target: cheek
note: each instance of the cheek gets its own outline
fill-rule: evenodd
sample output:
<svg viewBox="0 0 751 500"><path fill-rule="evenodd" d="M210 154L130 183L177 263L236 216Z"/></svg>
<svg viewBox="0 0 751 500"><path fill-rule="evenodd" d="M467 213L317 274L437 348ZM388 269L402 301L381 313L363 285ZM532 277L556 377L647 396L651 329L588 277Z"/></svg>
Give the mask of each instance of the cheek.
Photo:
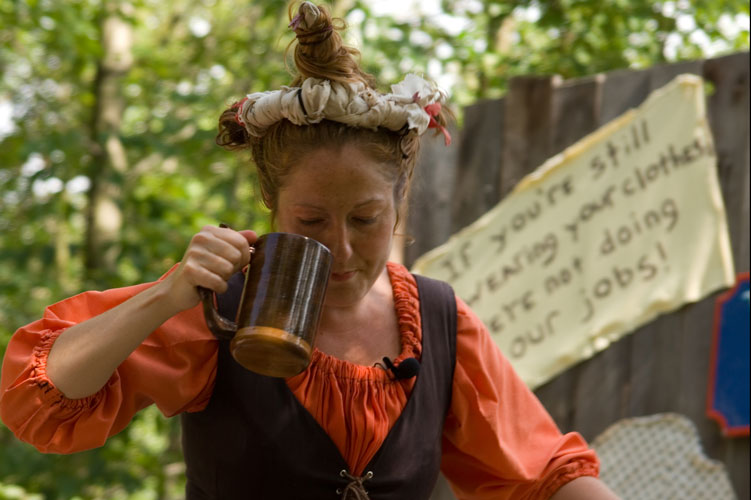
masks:
<svg viewBox="0 0 751 500"><path fill-rule="evenodd" d="M387 258L390 252L393 241L393 221L391 221L381 225L371 233L364 244L369 250L369 252L379 259L383 259Z"/></svg>
<svg viewBox="0 0 751 500"><path fill-rule="evenodd" d="M299 224L297 224L295 219L288 214L283 211L280 211L276 213L274 228L274 230L282 232L301 234Z"/></svg>

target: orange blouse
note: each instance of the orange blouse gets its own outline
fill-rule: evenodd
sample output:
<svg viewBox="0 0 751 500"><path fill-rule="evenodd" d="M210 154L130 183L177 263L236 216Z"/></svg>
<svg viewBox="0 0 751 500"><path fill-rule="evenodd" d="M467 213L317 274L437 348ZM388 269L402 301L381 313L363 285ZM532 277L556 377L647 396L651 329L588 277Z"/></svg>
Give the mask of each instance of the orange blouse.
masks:
<svg viewBox="0 0 751 500"><path fill-rule="evenodd" d="M217 342L205 326L200 306L178 314L158 328L121 364L105 386L92 397L70 400L53 386L46 374L46 358L57 336L68 327L106 311L152 285L144 284L101 292L86 292L47 307L43 318L17 330L7 347L0 380L0 417L19 439L29 442L43 452L70 453L103 445L107 438L123 430L137 411L153 403L168 417L187 411L201 411L209 402L216 374ZM456 364L451 405L444 428L442 470L459 499L548 498L562 485L578 476L598 474L599 460L577 432L562 435L539 401L514 372L481 323L464 302L457 298L458 315ZM382 368L356 365L315 350L308 370L286 381L292 391L330 436L355 474L359 474L380 447L405 405L416 379L393 381ZM407 357L420 357L422 336L417 287L414 278L403 266L388 263L400 328L402 351L395 363Z"/></svg>

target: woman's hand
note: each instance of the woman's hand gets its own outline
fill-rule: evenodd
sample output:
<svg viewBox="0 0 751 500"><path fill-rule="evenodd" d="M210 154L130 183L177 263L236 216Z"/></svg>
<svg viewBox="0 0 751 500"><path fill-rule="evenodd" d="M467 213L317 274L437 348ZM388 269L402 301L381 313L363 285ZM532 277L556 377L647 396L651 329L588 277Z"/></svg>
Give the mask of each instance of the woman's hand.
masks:
<svg viewBox="0 0 751 500"><path fill-rule="evenodd" d="M257 239L256 233L250 230L238 231L224 227L205 226L192 239L178 268L159 284L164 288L175 312L192 308L201 301L196 287L203 287L222 294L227 288L227 282L231 276L250 262L250 247Z"/></svg>
<svg viewBox="0 0 751 500"><path fill-rule="evenodd" d="M258 238L253 231L237 232L231 229L206 226L193 237L178 268L163 280L109 310L71 327L61 333L51 348L47 362L47 374L54 385L68 398L82 398L95 393L105 384L119 365L162 323L181 311L191 308L200 302L196 286L202 286L220 293L226 290L228 280L232 274L250 262L250 245Z"/></svg>

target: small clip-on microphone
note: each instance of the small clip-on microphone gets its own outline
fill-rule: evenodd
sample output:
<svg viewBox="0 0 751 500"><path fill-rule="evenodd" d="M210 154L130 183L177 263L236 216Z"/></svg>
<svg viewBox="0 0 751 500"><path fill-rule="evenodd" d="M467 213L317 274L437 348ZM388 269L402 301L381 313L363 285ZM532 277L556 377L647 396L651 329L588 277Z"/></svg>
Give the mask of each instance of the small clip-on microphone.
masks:
<svg viewBox="0 0 751 500"><path fill-rule="evenodd" d="M417 375L420 369L420 363L416 358L412 357L404 359L398 366L395 366L391 360L387 357L383 357L383 361L386 366L386 370L392 372L396 380L408 379ZM375 364L380 365L380 362Z"/></svg>

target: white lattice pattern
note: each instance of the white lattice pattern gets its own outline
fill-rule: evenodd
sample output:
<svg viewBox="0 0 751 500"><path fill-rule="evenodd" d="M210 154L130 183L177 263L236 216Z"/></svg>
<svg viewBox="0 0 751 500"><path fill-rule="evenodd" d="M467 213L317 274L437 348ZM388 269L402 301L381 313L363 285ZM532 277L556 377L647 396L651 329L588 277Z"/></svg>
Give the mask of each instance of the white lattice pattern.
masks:
<svg viewBox="0 0 751 500"><path fill-rule="evenodd" d="M724 464L704 456L697 431L690 419L677 414L665 413L621 420L610 427L592 442L592 447L596 450L601 461L601 479L624 500L737 500Z"/></svg>

